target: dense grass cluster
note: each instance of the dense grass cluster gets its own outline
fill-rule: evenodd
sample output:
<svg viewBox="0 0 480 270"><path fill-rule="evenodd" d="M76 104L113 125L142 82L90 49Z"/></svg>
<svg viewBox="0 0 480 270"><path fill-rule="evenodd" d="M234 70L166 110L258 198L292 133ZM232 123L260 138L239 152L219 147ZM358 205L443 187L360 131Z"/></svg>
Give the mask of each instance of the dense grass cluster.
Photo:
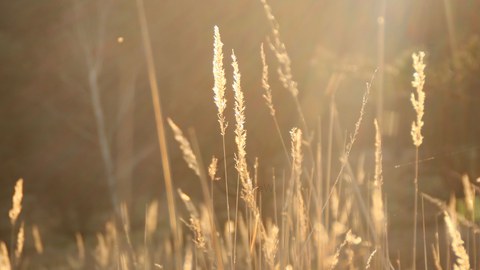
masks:
<svg viewBox="0 0 480 270"><path fill-rule="evenodd" d="M356 123L345 142L338 172L333 172L332 139L328 145L322 145L321 133L312 131L305 121L298 97L299 91L297 82L293 78L290 59L285 46L281 40L279 26L266 1L261 0L273 32L267 43L278 65L277 71L280 82L290 93L298 114L298 127L291 127L287 141L277 119L274 96L269 82L270 72L263 44L259 45L259 60L263 63L262 81L265 103L276 129L270 136L279 136L287 164L286 168L274 168L283 172L283 179L261 179L272 184L272 196L265 196L259 189L258 165L263 161L256 159L253 165L247 159L246 104L241 81L241 66L234 51L225 59L220 29L215 25L213 39L213 104L216 108L223 153L214 153L207 167L203 162L195 138L189 139L173 119L162 116L149 36L141 4L140 15L159 141L161 149L169 215L170 237L158 238L159 205L156 201L146 206L143 241L133 241L127 208L124 204L116 206L113 220L106 224L105 231L97 234L95 250L88 250L81 235L76 235L77 255L69 258L69 269L150 269L417 269L476 269L480 264L477 247L479 229L477 213L478 202L476 196L478 189L464 175L465 211L458 211L454 199L447 203L435 198L435 194L424 194L419 187L419 153L423 140L422 129L426 95L424 89L425 79L425 52L413 53L413 89L411 100L416 116L412 123L411 134L415 151L415 178L403 183L414 187L414 206L411 225L413 232L412 258L405 262L394 257L389 247L389 234L388 196L383 189L384 181L382 163L382 122L374 120L375 133L374 144L374 168L353 168L350 157L361 128L365 121L364 116L375 74L367 84ZM22 269L22 252L25 240L24 223L18 219L22 209L23 182L20 178L15 188L10 216L12 237L10 243L0 242L0 269ZM168 124L188 166L200 181L190 184L198 187L203 196L203 201L193 201L191 195L174 188L174 179L169 171L169 161L166 142L165 119ZM436 206L445 223L436 230L436 241L430 243L426 239L424 207L425 202ZM43 243L37 227L33 226L32 232L35 249L40 255L43 251ZM231 87L227 86L227 76L224 66L225 61L231 63L233 70ZM236 149L226 149L226 135L230 132L234 134ZM216 180L224 183L225 194L214 193L213 184ZM234 153L235 172L229 171L226 157ZM227 215L220 215L213 210L222 201ZM234 110L234 123L228 123L225 110ZM327 135L332 138L335 118L331 117ZM440 244L439 233L448 235L448 246ZM178 216L180 208L185 208L190 216ZM227 100L227 91L233 91L233 100ZM229 196L231 185L235 186L235 196ZM368 179L366 169L373 176Z"/></svg>

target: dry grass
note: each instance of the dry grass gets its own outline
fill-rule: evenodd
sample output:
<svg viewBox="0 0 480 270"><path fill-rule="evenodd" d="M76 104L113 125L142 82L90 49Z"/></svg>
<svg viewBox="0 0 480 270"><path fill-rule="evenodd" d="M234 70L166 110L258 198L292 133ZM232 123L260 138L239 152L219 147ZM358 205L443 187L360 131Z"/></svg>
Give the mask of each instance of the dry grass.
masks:
<svg viewBox="0 0 480 270"><path fill-rule="evenodd" d="M200 177L200 169L195 155L190 144L190 143L184 135L180 128L169 118L167 120L174 134L174 139L178 142L183 155L183 157L187 164L189 168L193 170L198 177Z"/></svg>
<svg viewBox="0 0 480 270"><path fill-rule="evenodd" d="M384 205L383 192L382 187L383 183L382 168L382 155L381 132L377 121L376 119L374 123L376 132L375 141L375 175L373 184L372 197L372 205L371 210L373 222L375 227L376 239L377 240L375 244L376 248L375 251L382 249L386 226Z"/></svg>
<svg viewBox="0 0 480 270"><path fill-rule="evenodd" d="M415 190L414 205L414 219L413 224L414 228L413 233L413 269L416 270L416 260L417 234L418 202L419 191L418 184L419 167L418 163L419 161L419 148L424 140L421 132L424 124L423 119L425 108L425 91L424 93L425 75L424 70L426 66L424 63L425 52L422 52L412 54L414 72L414 80L411 82L416 91L416 97L412 92L411 97L411 102L416 113L416 120L412 123L411 134L414 146L415 146L415 171L414 186Z"/></svg>
<svg viewBox="0 0 480 270"><path fill-rule="evenodd" d="M375 134L371 147L375 149L369 158L374 161L370 168L359 168L355 174L350 158L368 110L368 100L373 79L368 83L362 100L357 101L361 110L348 138L334 138L334 124L338 124L334 101L332 97L327 167L323 155L321 131L315 143L303 118L298 101L299 89L292 75L291 62L284 44L280 39L279 26L267 2L262 0L267 17L272 27L272 36L269 44L278 63L278 79L293 97L300 116L300 128L290 128L290 152L286 146L277 120L266 55L261 45L260 57L263 68L261 84L267 109L271 115L288 162L282 170L282 179L278 180L278 174L272 177L274 207L267 206L271 197L262 191L259 183L271 183L258 173L260 166L257 158L253 167L247 160L246 102L239 62L233 50L231 54L233 103L232 109L235 125L233 132L235 149L228 149L234 153L236 174L235 213L230 211L226 140L228 136L227 88L220 30L215 25L213 39L213 99L223 147L223 172L216 153L209 154L212 158L208 166L204 166L196 138L187 139L180 127L169 118L166 119L187 165L200 181L188 183L203 192L203 201L197 201L179 189L173 193L174 183L169 167L169 159L156 79L145 15L142 0L138 1L158 136L164 169L170 227L170 236L159 239L160 221L165 215L156 200L145 207L144 240L142 244L132 243L128 211L123 205L121 219L107 223L104 231L96 235L94 250L88 250L89 244L80 234L76 234L77 254L69 260L72 269L86 269L89 258L96 269L311 269L392 269L391 255L396 251L389 249L388 230L388 196L382 188L389 179L384 175L381 125L374 120ZM425 258L427 244L432 246L432 262L435 269L471 269L470 260L476 260L477 255L469 256L469 248L462 239L459 225L473 235L473 247L479 232L475 212L476 193L468 177L464 175L463 182L468 218L457 216L455 207L449 209L444 202L426 194L421 197L438 206L443 214L445 228L455 257L453 261L443 258L437 232L435 243L428 243L424 237ZM419 189L418 185L419 149L423 142L422 128L425 111L425 74L424 53L413 54L414 79L412 84L416 91L410 98L417 116L410 129L416 152L414 185L415 189L412 269L416 268L417 216ZM20 267L25 243L25 229L28 224L21 220L23 183L21 178L16 184L9 216L12 229L10 249L5 242L0 242L0 270ZM214 211L214 204L225 201L213 194L213 181L225 181L226 219ZM332 144L343 141L343 152L339 154L338 174L333 174ZM36 252L42 254L45 250L38 228L33 226L32 231ZM175 193L184 205L189 217L184 219L177 217L175 203ZM322 170L330 171L325 177ZM21 226L15 227L21 221Z"/></svg>
<svg viewBox="0 0 480 270"><path fill-rule="evenodd" d="M4 242L0 242L0 269L5 270L9 270L11 269L11 265L7 248L6 244Z"/></svg>
<svg viewBox="0 0 480 270"><path fill-rule="evenodd" d="M9 210L9 215L12 226L14 226L21 212L22 208L23 188L23 179L20 179L16 182L14 194L12 198L12 207L10 211Z"/></svg>
<svg viewBox="0 0 480 270"><path fill-rule="evenodd" d="M451 247L457 258L456 259L454 265L454 270L468 270L472 268L470 268L469 257L466 251L464 246L464 242L461 237L460 233L458 231L454 222L448 213L444 211L444 218L446 225L448 233L451 239Z"/></svg>

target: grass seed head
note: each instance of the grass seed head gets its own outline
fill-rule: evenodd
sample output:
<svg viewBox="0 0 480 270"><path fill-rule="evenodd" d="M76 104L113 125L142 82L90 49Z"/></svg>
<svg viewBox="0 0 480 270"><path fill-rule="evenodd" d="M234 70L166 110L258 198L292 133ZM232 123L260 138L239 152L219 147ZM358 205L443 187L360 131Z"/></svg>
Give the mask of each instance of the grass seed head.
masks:
<svg viewBox="0 0 480 270"><path fill-rule="evenodd" d="M411 94L411 102L413 106L416 113L416 120L412 123L411 134L413 140L414 146L418 147L422 144L423 140L423 135L421 134L421 130L424 124L423 119L424 112L425 94L424 89L425 79L425 75L424 70L426 66L424 63L424 59L425 53L420 51L421 52L412 54L413 64L413 68L415 69L414 78L412 82L412 86L416 89L416 97L414 93Z"/></svg>
<svg viewBox="0 0 480 270"><path fill-rule="evenodd" d="M21 212L22 208L23 188L23 179L20 179L16 182L14 194L12 198L12 207L9 213L10 220L12 225L15 224L17 219Z"/></svg>
<svg viewBox="0 0 480 270"><path fill-rule="evenodd" d="M214 102L218 110L217 114L220 127L221 134L225 136L225 132L227 125L225 118L224 113L226 106L226 101L225 94L226 84L225 71L223 65L223 45L220 34L218 26L214 26L214 56L213 63L214 85L213 89L214 95Z"/></svg>

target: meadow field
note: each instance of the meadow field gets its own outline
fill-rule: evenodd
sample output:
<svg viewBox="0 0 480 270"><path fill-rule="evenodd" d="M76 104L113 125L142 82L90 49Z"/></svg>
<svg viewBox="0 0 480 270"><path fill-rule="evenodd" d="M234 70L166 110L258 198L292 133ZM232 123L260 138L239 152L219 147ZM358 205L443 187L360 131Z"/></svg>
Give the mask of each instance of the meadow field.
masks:
<svg viewBox="0 0 480 270"><path fill-rule="evenodd" d="M27 269L393 269L480 269L480 30L480 3L473 1L392 1L382 0L296 1L254 0L242 1L146 0L50 1L24 1L0 4L0 57L3 61L0 78L3 87L0 100L0 147L2 188L0 194L0 270Z"/></svg>

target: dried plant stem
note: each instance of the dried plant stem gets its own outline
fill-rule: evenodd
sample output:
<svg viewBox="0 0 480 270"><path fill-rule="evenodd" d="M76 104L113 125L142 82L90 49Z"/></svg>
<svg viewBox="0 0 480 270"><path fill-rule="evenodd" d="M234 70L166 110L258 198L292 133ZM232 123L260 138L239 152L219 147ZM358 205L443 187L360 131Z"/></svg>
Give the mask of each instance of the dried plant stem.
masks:
<svg viewBox="0 0 480 270"><path fill-rule="evenodd" d="M215 215L213 205L207 203L212 200L209 193L207 175L204 169L199 146L194 130L191 129L189 130L192 143L193 152L196 155L200 170L200 177L203 195L209 212L209 220L211 232L212 244L214 251L217 264L217 269L223 270L224 265L223 264L222 253L217 233L216 225L215 220Z"/></svg>
<svg viewBox="0 0 480 270"><path fill-rule="evenodd" d="M425 266L425 270L428 270L427 259L427 249L426 236L425 219L424 201L424 197L423 196L421 201L422 205L422 221L423 239L424 259Z"/></svg>
<svg viewBox="0 0 480 270"><path fill-rule="evenodd" d="M236 192L235 212L235 226L234 235L233 254L233 261L234 267L236 264L236 248L238 225L238 214L239 196L240 181L239 177L237 177Z"/></svg>
<svg viewBox="0 0 480 270"><path fill-rule="evenodd" d="M473 260L474 265L477 265L477 253L477 237L474 232L473 235L473 252L474 256ZM475 222L476 218L475 214L476 208L475 210L476 204L476 191L474 188L472 192L473 194L473 201L474 201L473 205L473 209L471 219L472 222Z"/></svg>
<svg viewBox="0 0 480 270"><path fill-rule="evenodd" d="M225 188L227 212L227 222L230 224L231 219L230 214L230 208L228 192L228 174L227 165L225 135L228 124L225 119L224 112L227 102L225 95L226 82L225 73L223 65L223 44L221 40L220 31L217 25L214 28L214 54L213 65L214 85L213 89L214 95L214 102L217 108L217 115L220 128L220 133L222 137L223 158L225 181ZM230 268L233 269L233 251L234 244L231 251ZM228 225L228 231L230 239L230 243L232 243L231 227ZM212 201L213 199L213 189L212 191Z"/></svg>
<svg viewBox="0 0 480 270"><path fill-rule="evenodd" d="M272 118L273 119L277 134L278 134L282 144L282 149L283 147L284 152L289 163L290 165L291 161L290 156L289 157L288 151L286 147L285 141L282 134L281 133L280 127L277 118L275 114Z"/></svg>
<svg viewBox="0 0 480 270"><path fill-rule="evenodd" d="M374 124L376 132L375 139L375 173L372 194L372 202L371 209L373 221L375 228L376 238L375 236L376 241L375 246L376 250L385 249L386 251L386 246L382 246L383 243L386 236L385 223L385 219L382 189L383 184L383 180L382 155L382 151L381 128L379 127L378 120L374 119ZM380 268L380 265L384 265L384 258L382 255L376 262L376 268Z"/></svg>
<svg viewBox="0 0 480 270"><path fill-rule="evenodd" d="M144 4L143 0L137 0L137 7L143 43L149 81L156 124L157 134L161 155L162 166L166 191L169 218L171 233L173 234L175 265L176 269L180 269L182 258L180 244L181 246L177 225L177 218L175 208L174 192L173 188L168 151L161 107L160 97L156 75L156 71L153 59L154 59L153 55L146 17Z"/></svg>
<svg viewBox="0 0 480 270"><path fill-rule="evenodd" d="M264 51L263 42L261 45L261 50L260 50L263 69L262 76L262 88L264 89L265 93L263 96L265 100L267 106L274 122L275 127L281 141L283 149L289 163L291 163L290 157L283 137L281 133L279 125L277 120L276 113L273 103L273 100L271 88L269 84L269 75L268 66L266 62L266 57Z"/></svg>
<svg viewBox="0 0 480 270"><path fill-rule="evenodd" d="M350 139L349 143L345 146L345 151L341 160L342 163L340 169L334 182L330 189L328 194L323 205L321 212L325 211L326 208L334 191L336 186L341 178L342 175L345 168L348 163L348 159L352 148L354 143L355 142L359 132L360 126L362 122L365 110L366 104L367 104L372 82L375 74L371 77L371 81L366 85L366 91L364 94L358 120L355 125L355 131L350 135Z"/></svg>
<svg viewBox="0 0 480 270"><path fill-rule="evenodd" d="M224 166L225 184L225 192L227 211L227 221L229 225L228 226L228 232L230 239L230 243L233 243L231 252L230 257L230 266L233 270L234 262L233 256L234 252L234 248L237 242L233 242L230 223L231 222L230 209L229 197L228 186L228 172L227 168L226 151L225 134L222 134L223 159ZM213 198L213 194L212 192L212 196Z"/></svg>
<svg viewBox="0 0 480 270"><path fill-rule="evenodd" d="M418 198L419 194L418 185L418 174L419 160L418 156L419 150L418 152L418 147L416 147L415 156L415 170L414 187L415 191L414 198L414 219L413 224L414 228L413 235L413 266L413 270L417 269L416 268L416 256L417 236L417 229L418 209Z"/></svg>
<svg viewBox="0 0 480 270"><path fill-rule="evenodd" d="M419 156L419 148L423 141L423 135L421 134L421 130L424 124L423 119L424 112L425 94L423 89L425 82L425 75L424 73L425 65L423 61L425 54L424 52L417 53L412 54L413 64L414 70L415 68L414 79L411 84L416 90L416 96L412 92L411 97L411 102L416 114L416 120L412 123L411 134L414 146L416 147L415 152L415 169L414 186L415 190L414 207L414 211L413 254L413 270L416 270L416 254L417 232L418 206L418 198L419 194L418 189L418 178Z"/></svg>

